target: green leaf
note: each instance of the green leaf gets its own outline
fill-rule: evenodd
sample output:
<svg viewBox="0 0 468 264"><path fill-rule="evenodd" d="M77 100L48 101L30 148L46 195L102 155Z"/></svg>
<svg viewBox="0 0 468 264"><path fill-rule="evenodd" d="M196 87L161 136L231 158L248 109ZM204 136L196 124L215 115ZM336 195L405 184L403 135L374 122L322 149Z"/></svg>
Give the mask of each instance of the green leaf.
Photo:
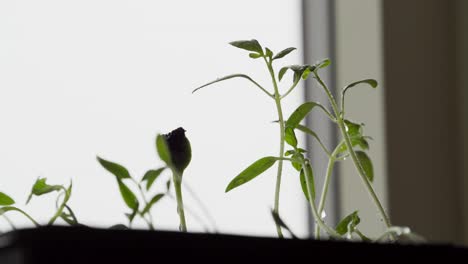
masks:
<svg viewBox="0 0 468 264"><path fill-rule="evenodd" d="M262 47L257 40L253 39L251 40L242 40L230 42L229 44L235 47L249 51L257 52L258 53L262 55L264 55Z"/></svg>
<svg viewBox="0 0 468 264"><path fill-rule="evenodd" d="M369 144L367 140L365 139L369 137L363 136L358 136L356 137L350 137L350 140L353 147L359 146L362 150L368 150L369 148ZM345 152L347 152L347 147L344 141L342 141L339 146L337 153L338 154Z"/></svg>
<svg viewBox="0 0 468 264"><path fill-rule="evenodd" d="M29 203L33 195L39 196L55 191L59 191L63 189L64 189L64 187L60 185L48 185L46 182L46 178L38 178L34 184L32 188L31 192L27 200L26 204Z"/></svg>
<svg viewBox="0 0 468 264"><path fill-rule="evenodd" d="M133 210L137 210L139 205L138 200L134 193L127 187L123 181L119 180L117 180L119 187L120 193L125 203L129 208Z"/></svg>
<svg viewBox="0 0 468 264"><path fill-rule="evenodd" d="M248 182L267 170L268 169L279 159L275 157L268 156L260 159L256 161L251 165L244 170L231 181L228 185L225 191L226 192L228 192L233 189Z"/></svg>
<svg viewBox="0 0 468 264"><path fill-rule="evenodd" d="M160 199L164 197L165 194L161 193L160 194L156 194L145 207L141 213L144 215L145 214L149 212L153 205L157 203Z"/></svg>
<svg viewBox="0 0 468 264"><path fill-rule="evenodd" d="M68 224L72 226L76 225L77 223L72 217L70 214L67 214L63 212L60 214L60 218Z"/></svg>
<svg viewBox="0 0 468 264"><path fill-rule="evenodd" d="M0 207L0 216L1 216L7 212L12 211L16 211L20 213L30 220L34 225L38 227L40 226L38 222L34 220L31 216L22 210L16 207L12 206L3 206L5 207Z"/></svg>
<svg viewBox="0 0 468 264"><path fill-rule="evenodd" d="M285 130L285 139L286 143L287 143L291 146L295 148L297 148L297 144L298 144L296 136L292 127L286 127Z"/></svg>
<svg viewBox="0 0 468 264"><path fill-rule="evenodd" d="M167 167L163 167L155 170L150 170L146 172L141 181L146 181L146 190L149 190L155 181L166 168Z"/></svg>
<svg viewBox="0 0 468 264"><path fill-rule="evenodd" d="M281 80L288 69L292 70L294 73L293 82L295 82L299 81L300 78L309 76L308 75L308 72L313 71L315 70L315 66L307 65L294 65L286 66L280 69L278 76L279 80L281 81ZM304 77L304 72L307 75L305 76Z"/></svg>
<svg viewBox="0 0 468 264"><path fill-rule="evenodd" d="M369 157L365 152L361 151L357 151L355 152L360 163L364 171L366 176L370 182L373 182L374 177L373 166L373 165L370 158Z"/></svg>
<svg viewBox="0 0 468 264"><path fill-rule="evenodd" d="M301 152L297 151L295 151L295 152L292 156L293 161L291 161L291 165L298 171L301 171L302 167L302 163L304 160L304 156Z"/></svg>
<svg viewBox="0 0 468 264"><path fill-rule="evenodd" d="M302 168L300 174L300 179L301 187L305 196L308 201L309 199L309 194L307 186L306 177L305 173L304 168ZM311 188L312 193L314 200L315 198L315 186L313 172L312 168L309 163L307 165L305 169L306 169L308 173L308 178L311 183L312 183Z"/></svg>
<svg viewBox="0 0 468 264"><path fill-rule="evenodd" d="M319 103L317 102L306 102L299 106L291 115L287 120L286 122L286 126L289 127L296 128L303 119L311 112L314 107L318 107L324 111L327 115L327 116L333 120L335 120L334 119L326 108Z"/></svg>
<svg viewBox="0 0 468 264"><path fill-rule="evenodd" d="M129 221L129 226L130 226L138 212L138 206L137 208L133 209L131 213L125 213L125 215Z"/></svg>
<svg viewBox="0 0 468 264"><path fill-rule="evenodd" d="M345 94L348 89L353 87L359 84L367 84L371 86L372 88L376 88L378 86L378 82L376 80L372 79L366 79L358 81L357 81L350 84L343 88L342 93L343 98Z"/></svg>
<svg viewBox="0 0 468 264"><path fill-rule="evenodd" d="M354 211L354 212L350 214L341 220L338 224L335 229L336 230L338 234L343 235L349 232L349 233L353 232L356 226L360 223L360 219L358 215L358 211Z"/></svg>
<svg viewBox="0 0 468 264"><path fill-rule="evenodd" d="M265 48L265 53L267 57L271 58L273 56L273 52L268 48Z"/></svg>
<svg viewBox="0 0 468 264"><path fill-rule="evenodd" d="M127 178L131 178L131 177L127 169L121 165L120 165L116 163L105 160L97 156L97 159L100 164L108 171L114 175L118 180L126 179Z"/></svg>
<svg viewBox="0 0 468 264"><path fill-rule="evenodd" d="M264 92L270 96L271 97L272 95L262 87L250 77L248 75L242 74L233 74L231 75L225 76L217 79L211 82L205 84L193 90L192 93L194 93L199 90L210 85L223 81L234 78L243 78L248 80L254 84Z"/></svg>
<svg viewBox="0 0 468 264"><path fill-rule="evenodd" d="M165 162L168 166L172 166L172 164L170 152L168 147L167 142L164 136L160 134L158 134L156 140L156 146L157 152L161 160Z"/></svg>
<svg viewBox="0 0 468 264"><path fill-rule="evenodd" d="M332 62L328 59L324 59L324 60L318 62L313 65L317 68L324 68L330 65L331 63Z"/></svg>
<svg viewBox="0 0 468 264"><path fill-rule="evenodd" d="M2 192L0 192L0 206L4 206L13 205L15 202L11 197L6 194Z"/></svg>
<svg viewBox="0 0 468 264"><path fill-rule="evenodd" d="M315 138L318 142L324 151L328 154L330 154L328 150L327 150L325 146L317 134L312 130L305 126L301 125L297 125L296 129L297 129Z"/></svg>
<svg viewBox="0 0 468 264"><path fill-rule="evenodd" d="M346 130L347 134L351 137L361 137L363 132L362 130L363 124L360 124L354 123L348 120L344 120L344 122L346 126Z"/></svg>
<svg viewBox="0 0 468 264"><path fill-rule="evenodd" d="M257 59L262 57L263 56L257 53L251 53L250 52L249 57L253 59Z"/></svg>
<svg viewBox="0 0 468 264"><path fill-rule="evenodd" d="M283 50L278 53L274 56L272 60L274 60L279 59L284 57L294 50L295 50L297 49L293 47L289 47L289 48Z"/></svg>

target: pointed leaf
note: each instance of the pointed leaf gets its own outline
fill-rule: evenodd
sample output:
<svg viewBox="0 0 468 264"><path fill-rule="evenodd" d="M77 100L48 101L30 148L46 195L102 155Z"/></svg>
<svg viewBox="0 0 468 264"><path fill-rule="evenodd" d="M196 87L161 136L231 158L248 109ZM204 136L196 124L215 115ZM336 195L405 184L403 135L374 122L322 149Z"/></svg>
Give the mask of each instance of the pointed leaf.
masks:
<svg viewBox="0 0 468 264"><path fill-rule="evenodd" d="M118 180L126 179L127 178L131 178L131 177L127 169L121 165L113 162L108 161L97 156L97 159L100 164L108 171L114 175Z"/></svg>
<svg viewBox="0 0 468 264"><path fill-rule="evenodd" d="M169 149L167 143L166 139L165 139L164 135L158 134L156 140L156 146L157 152L161 160L165 162L168 166L172 166L172 163Z"/></svg>
<svg viewBox="0 0 468 264"><path fill-rule="evenodd" d="M273 56L273 52L268 48L266 46L265 51L265 53L267 57L271 58Z"/></svg>
<svg viewBox="0 0 468 264"><path fill-rule="evenodd" d="M295 148L297 147L297 140L296 136L292 127L286 127L285 130L285 139L286 143L287 143L291 146Z"/></svg>
<svg viewBox="0 0 468 264"><path fill-rule="evenodd" d="M286 126L289 127L296 128L303 119L311 112L314 107L318 107L326 113L328 117L334 120L334 119L326 108L319 103L317 102L306 102L299 106L291 115L286 122Z"/></svg>
<svg viewBox="0 0 468 264"><path fill-rule="evenodd" d="M302 168L300 174L300 179L301 187L305 196L308 201L309 199L309 192L307 187L306 176L304 168ZM313 198L315 199L315 186L313 172L312 167L308 163L306 167L305 169L307 170L308 178L311 184L311 189Z"/></svg>
<svg viewBox="0 0 468 264"><path fill-rule="evenodd" d="M249 76L245 74L231 74L233 75L229 75L222 77L210 82L203 85L193 90L192 93L194 93L199 90L203 88L219 82L234 78L243 78L248 80L258 86L258 84Z"/></svg>
<svg viewBox="0 0 468 264"><path fill-rule="evenodd" d="M155 170L150 170L146 172L141 181L141 182L146 181L146 190L149 190L155 181L166 168L167 167L163 167Z"/></svg>
<svg viewBox="0 0 468 264"><path fill-rule="evenodd" d="M293 82L297 82L302 77L307 77L303 75L305 72L307 76L308 74L308 72L315 70L315 66L307 65L294 65L286 66L280 69L278 78L279 78L280 82L281 80L288 69L291 69L294 73L294 75Z"/></svg>
<svg viewBox="0 0 468 264"><path fill-rule="evenodd" d="M0 192L0 206L4 206L13 205L15 202L11 197L6 194L2 192Z"/></svg>
<svg viewBox="0 0 468 264"><path fill-rule="evenodd" d="M265 157L258 160L244 170L231 181L227 187L225 191L226 192L228 192L233 189L243 184L244 184L253 179L274 165L274 164L278 159L279 158L268 156L270 157Z"/></svg>
<svg viewBox="0 0 468 264"><path fill-rule="evenodd" d="M373 165L370 158L369 157L365 152L361 151L357 151L355 152L360 163L366 175L366 176L370 182L373 182L374 177L373 166Z"/></svg>
<svg viewBox="0 0 468 264"><path fill-rule="evenodd" d="M360 219L358 215L358 211L354 211L354 212L350 214L341 220L338 224L335 229L336 230L338 234L343 235L349 232L353 232L356 226L360 223Z"/></svg>
<svg viewBox="0 0 468 264"><path fill-rule="evenodd" d="M148 213L151 209L153 205L157 203L160 199L164 197L165 194L161 193L156 195L155 195L145 207L141 213L144 214Z"/></svg>
<svg viewBox="0 0 468 264"><path fill-rule="evenodd" d="M290 48L287 48L283 50L276 54L273 58L273 60L279 59L284 57L294 50L296 50L296 48L292 47L288 47Z"/></svg>
<svg viewBox="0 0 468 264"><path fill-rule="evenodd" d="M330 65L331 63L332 62L328 59L323 59L325 60L320 61L313 65L317 68L324 68Z"/></svg>
<svg viewBox="0 0 468 264"><path fill-rule="evenodd" d="M343 88L342 93L343 98L345 94L348 89L353 87L359 84L367 84L371 86L372 88L376 88L378 86L378 82L376 80L372 79L366 79L358 81L357 81L350 84Z"/></svg>
<svg viewBox="0 0 468 264"><path fill-rule="evenodd" d="M263 55L263 51L262 47L257 40L253 39L251 40L242 40L230 42L229 44L235 47L249 51L257 52L258 53L262 55Z"/></svg>
<svg viewBox="0 0 468 264"><path fill-rule="evenodd" d="M129 208L133 210L137 210L139 205L138 200L134 193L127 187L123 181L119 180L117 180L119 187L120 193L125 203Z"/></svg>
<svg viewBox="0 0 468 264"><path fill-rule="evenodd" d="M63 189L64 189L64 187L60 185L48 185L46 182L46 178L38 178L34 184L32 188L31 192L27 200L26 205L30 201L33 195L39 196L55 191L59 191Z"/></svg>

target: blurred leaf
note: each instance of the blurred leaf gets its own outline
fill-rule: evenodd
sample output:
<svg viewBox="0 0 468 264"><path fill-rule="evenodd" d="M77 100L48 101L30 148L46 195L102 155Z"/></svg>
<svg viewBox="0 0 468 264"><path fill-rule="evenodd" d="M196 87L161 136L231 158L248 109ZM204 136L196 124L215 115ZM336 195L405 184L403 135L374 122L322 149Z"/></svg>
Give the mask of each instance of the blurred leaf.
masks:
<svg viewBox="0 0 468 264"><path fill-rule="evenodd" d="M139 205L138 200L134 193L127 187L123 181L119 180L117 180L119 187L120 192L123 199L125 203L129 208L133 210L137 210Z"/></svg>
<svg viewBox="0 0 468 264"><path fill-rule="evenodd" d="M372 88L376 88L378 86L378 82L376 80L372 79L364 79L366 80L362 80L354 82L350 84L343 88L342 93L343 98L347 90L359 84L367 84L371 86Z"/></svg>
<svg viewBox="0 0 468 264"><path fill-rule="evenodd" d="M373 165L370 158L369 157L365 152L361 151L357 151L355 152L360 163L364 171L366 176L370 182L373 182L374 177L373 166Z"/></svg>
<svg viewBox="0 0 468 264"><path fill-rule="evenodd" d="M15 202L11 197L6 194L2 192L0 192L0 206L6 206L14 204Z"/></svg>
<svg viewBox="0 0 468 264"><path fill-rule="evenodd" d="M286 143L287 143L291 146L295 148L297 147L297 139L293 128L291 127L286 127L285 130L285 139Z"/></svg>
<svg viewBox="0 0 468 264"><path fill-rule="evenodd" d="M247 75L243 74L233 74L231 75L225 76L205 84L193 90L192 93L194 93L199 90L210 85L223 81L234 78L243 78L248 80L258 86L258 85L252 78Z"/></svg>
<svg viewBox="0 0 468 264"><path fill-rule="evenodd" d="M306 169L308 173L308 178L311 184L311 189L314 200L315 198L315 186L313 172L312 168L310 164L306 164L308 165L306 167L301 169L300 174L300 181L302 190L307 200L309 200L309 194L307 186L306 177L304 169Z"/></svg>
<svg viewBox="0 0 468 264"><path fill-rule="evenodd" d="M100 164L108 171L114 175L118 180L126 179L127 178L131 178L131 177L127 169L121 165L116 163L105 160L97 156L97 159Z"/></svg>
<svg viewBox="0 0 468 264"><path fill-rule="evenodd" d="M293 82L295 82L299 81L299 79L303 76L305 72L307 76L308 75L307 71L308 72L315 70L315 66L307 65L294 65L286 66L280 69L278 76L279 80L281 81L281 80L288 69L292 70L294 73Z"/></svg>
<svg viewBox="0 0 468 264"><path fill-rule="evenodd" d="M346 126L346 130L347 134L351 137L358 137L362 136L362 128L363 124L360 124L354 123L348 120L344 120L344 122Z"/></svg>
<svg viewBox="0 0 468 264"><path fill-rule="evenodd" d="M160 194L156 194L145 207L141 213L143 215L149 212L154 204L156 204L160 199L164 197L165 194L161 193Z"/></svg>
<svg viewBox="0 0 468 264"><path fill-rule="evenodd" d="M138 213L138 207L134 209L133 208L131 213L125 213L125 215L129 221L129 227L133 221L135 217Z"/></svg>
<svg viewBox="0 0 468 264"><path fill-rule="evenodd" d="M291 47L288 48L283 50L276 54L272 59L274 60L279 59L284 57L297 48Z"/></svg>
<svg viewBox="0 0 468 264"><path fill-rule="evenodd" d="M356 226L360 223L360 219L358 215L358 211L354 211L354 212L350 214L341 220L335 228L338 234L343 235L349 232L353 232Z"/></svg>
<svg viewBox="0 0 468 264"><path fill-rule="evenodd" d="M328 59L324 59L324 60L318 62L313 65L317 68L324 68L330 65L331 63L332 62Z"/></svg>
<svg viewBox="0 0 468 264"><path fill-rule="evenodd" d="M258 160L248 167L233 179L228 185L225 191L226 192L228 192L233 189L253 179L274 165L274 164L278 159L279 158L268 156L270 157L265 157Z"/></svg>
<svg viewBox="0 0 468 264"><path fill-rule="evenodd" d="M358 137L350 137L350 140L353 147L359 146L362 150L368 150L369 148L369 144L367 140L365 139L368 138L364 136L360 136ZM345 152L347 152L347 147L344 141L342 141L339 146L337 153L338 154Z"/></svg>
<svg viewBox="0 0 468 264"><path fill-rule="evenodd" d="M39 196L45 194L55 191L59 191L63 189L64 189L64 187L60 185L48 185L46 182L46 178L38 178L34 184L32 188L31 192L27 200L26 204L29 203L33 195Z"/></svg>
<svg viewBox="0 0 468 264"><path fill-rule="evenodd" d="M249 51L257 52L258 53L262 55L263 55L263 51L262 47L257 40L253 39L251 40L242 40L230 42L229 44L235 47Z"/></svg>
<svg viewBox="0 0 468 264"><path fill-rule="evenodd" d="M273 56L273 52L268 48L265 48L265 53L267 57L271 58Z"/></svg>
<svg viewBox="0 0 468 264"><path fill-rule="evenodd" d="M167 142L164 136L165 135L158 134L156 140L156 146L157 152L161 160L165 162L168 166L172 166L172 163L170 153Z"/></svg>
<svg viewBox="0 0 468 264"><path fill-rule="evenodd" d="M12 211L16 211L20 213L29 219L34 225L38 227L40 226L32 217L22 210L16 207L12 206L3 206L5 207L0 207L0 216L1 216L7 212Z"/></svg>
<svg viewBox="0 0 468 264"><path fill-rule="evenodd" d="M72 216L63 212L62 212L60 216L60 218L68 224L72 226L76 225L77 223L72 217Z"/></svg>
<svg viewBox="0 0 468 264"><path fill-rule="evenodd" d="M163 167L155 170L150 170L146 172L141 181L146 181L146 190L149 190L155 181L166 168L167 167Z"/></svg>
<svg viewBox="0 0 468 264"><path fill-rule="evenodd" d="M318 102L306 102L301 105L297 108L296 109L287 120L286 122L286 126L289 127L296 128L305 117L311 112L314 107L318 107L324 111L327 115L327 116L333 120L334 120L328 110Z"/></svg>
<svg viewBox="0 0 468 264"><path fill-rule="evenodd" d="M251 53L250 52L249 57L253 59L257 59L262 57L262 55L255 53Z"/></svg>

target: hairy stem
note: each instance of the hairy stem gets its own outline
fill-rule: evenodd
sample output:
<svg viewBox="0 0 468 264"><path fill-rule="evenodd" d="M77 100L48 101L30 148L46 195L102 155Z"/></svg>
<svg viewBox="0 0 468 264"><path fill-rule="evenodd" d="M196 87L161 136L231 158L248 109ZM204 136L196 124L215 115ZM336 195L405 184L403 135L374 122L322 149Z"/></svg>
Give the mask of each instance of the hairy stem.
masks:
<svg viewBox="0 0 468 264"><path fill-rule="evenodd" d="M180 231L183 232L187 232L186 220L185 219L184 206L183 202L181 185L182 175L178 173L174 168L173 170L173 179L176 197L177 205L177 211L179 216L180 222Z"/></svg>
<svg viewBox="0 0 468 264"><path fill-rule="evenodd" d="M284 120L281 103L281 98L276 80L275 74L273 70L272 63L265 58L264 59L267 65L272 81L274 88L274 98L278 115L279 124L280 128L280 139L279 156L276 181L274 203L274 207L273 211L279 216L279 205L281 182L282 171L283 165L284 149L285 145L284 140L285 137ZM278 235L281 238L283 238L281 227L278 223L275 222Z"/></svg>
<svg viewBox="0 0 468 264"><path fill-rule="evenodd" d="M390 220L383 207L367 177L362 167L352 146L351 141L347 133L343 118L338 108L336 101L328 88L318 75L319 74L315 73L315 77L326 93L335 114L337 121L337 123L349 153L352 159L359 176L367 191L378 210L381 215L384 222L387 228L390 228L391 226Z"/></svg>

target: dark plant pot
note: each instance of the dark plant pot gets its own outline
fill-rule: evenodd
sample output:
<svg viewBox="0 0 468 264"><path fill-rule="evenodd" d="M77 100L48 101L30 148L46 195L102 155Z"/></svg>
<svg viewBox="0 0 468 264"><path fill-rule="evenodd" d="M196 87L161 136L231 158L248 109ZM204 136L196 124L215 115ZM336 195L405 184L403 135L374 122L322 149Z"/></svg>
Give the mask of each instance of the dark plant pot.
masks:
<svg viewBox="0 0 468 264"><path fill-rule="evenodd" d="M17 230L0 236L0 264L48 264L55 263L68 264L81 263L86 264L103 263L161 263L161 261L172 261L169 263L181 263L189 261L193 263L265 263L269 261L273 263L291 263L298 259L305 263L317 263L317 260L324 260L328 263L335 263L341 261L364 263L385 263L392 261L406 263L409 259L419 263L430 262L437 260L448 262L455 261L462 264L468 262L468 249L449 245L417 245L377 244L350 242L332 241L298 240L225 235L133 230L115 230L63 227L45 227L36 229Z"/></svg>

